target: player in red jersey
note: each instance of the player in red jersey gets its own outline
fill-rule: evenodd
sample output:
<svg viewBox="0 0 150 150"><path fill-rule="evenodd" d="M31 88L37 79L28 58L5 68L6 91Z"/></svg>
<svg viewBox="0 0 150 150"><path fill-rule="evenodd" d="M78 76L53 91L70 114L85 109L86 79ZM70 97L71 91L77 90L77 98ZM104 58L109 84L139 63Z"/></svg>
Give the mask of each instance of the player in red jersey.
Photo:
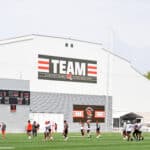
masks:
<svg viewBox="0 0 150 150"><path fill-rule="evenodd" d="M27 128L26 129L28 137L28 139L31 139L32 126L31 122L30 121L29 119L28 121Z"/></svg>

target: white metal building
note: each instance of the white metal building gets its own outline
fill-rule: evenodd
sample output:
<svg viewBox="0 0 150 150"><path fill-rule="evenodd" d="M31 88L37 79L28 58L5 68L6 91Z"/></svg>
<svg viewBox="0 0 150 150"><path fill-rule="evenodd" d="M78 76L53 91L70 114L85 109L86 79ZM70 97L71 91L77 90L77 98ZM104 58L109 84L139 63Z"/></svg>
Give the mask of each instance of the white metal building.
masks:
<svg viewBox="0 0 150 150"><path fill-rule="evenodd" d="M75 105L96 106L96 105L105 107L99 113L103 121L102 126L103 130L111 130L112 126L112 109L116 111L149 111L149 107L148 102L150 98L150 82L132 67L129 61L122 58L103 48L101 44L63 38L35 35L29 35L0 41L0 70L1 68L0 77L0 90L10 90L9 93L13 90L26 91L30 91L30 105L17 105L16 112L12 114L9 110L9 106L2 103L0 105L0 113L4 112L4 115L0 116L0 120L7 122L9 130L12 132L12 130L23 131L22 127L26 122L29 117L34 120L33 116L37 113L63 114L62 120L66 119L69 121L72 131L79 131L78 123L74 123L72 113L75 113L74 109ZM10 116L14 118L21 117L19 111L22 112L22 108L24 110L22 124L16 128L16 123L13 127L9 127Z"/></svg>

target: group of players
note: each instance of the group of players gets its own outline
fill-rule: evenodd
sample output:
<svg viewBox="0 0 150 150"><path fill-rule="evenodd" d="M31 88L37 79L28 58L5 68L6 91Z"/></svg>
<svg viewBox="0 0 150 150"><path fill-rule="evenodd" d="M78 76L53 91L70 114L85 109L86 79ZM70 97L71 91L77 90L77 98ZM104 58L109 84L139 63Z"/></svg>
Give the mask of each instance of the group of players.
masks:
<svg viewBox="0 0 150 150"><path fill-rule="evenodd" d="M49 121L45 121L44 139L45 141L47 140L51 140L55 139L53 137L53 133L56 132L57 132L57 124L51 124L53 123ZM40 126L34 121L32 125L29 119L28 122L26 129L28 137L28 139L31 139L31 137L37 136L37 130L38 130ZM90 121L85 122L87 123L81 122L80 121L81 131L81 136L83 136L83 138L86 134L88 138L91 138L91 134ZM69 140L68 139L68 130L69 126L66 120L64 120L64 127L62 135L63 135L65 141ZM100 131L100 125L98 121L96 121L96 138L99 138L101 136ZM85 129L85 124L87 125Z"/></svg>
<svg viewBox="0 0 150 150"><path fill-rule="evenodd" d="M53 140L53 134L50 121L47 121L45 124L44 140ZM81 136L85 136L86 132L87 133L87 137L90 138L91 138L91 134L90 121L88 121L86 122L87 126L87 130L84 125L86 124L84 122L80 122L81 130ZM69 126L66 120L64 120L64 125L63 134L62 134L64 138L65 141L69 140L68 139L68 130ZM100 125L98 121L96 121L96 136L97 134L96 138L99 138L101 136L100 133Z"/></svg>
<svg viewBox="0 0 150 150"><path fill-rule="evenodd" d="M142 125L140 120L136 120L136 122L132 124L131 121L127 120L129 121L125 122L124 121L122 133L123 137L123 139L127 139L125 140L130 141L136 140L137 141L144 140L144 138L142 134ZM40 125L34 121L32 125L29 119L26 127L27 135L28 135L28 139L31 139L32 135L33 137L37 136L37 132L39 129ZM86 134L88 138L91 138L91 134L90 121L86 121L88 122L80 122L80 126L81 136L83 136L83 138ZM44 140L53 140L53 136L52 125L50 121L45 121L45 127L44 136ZM68 140L68 130L69 126L66 120L64 120L64 125L63 136L65 141ZM100 129L100 125L98 121L96 121L96 138L99 138L101 135ZM3 138L5 138L6 125L5 123L1 123L0 125L2 133ZM55 132L57 132L57 125L56 123L53 125L54 127ZM86 128L85 126L86 124Z"/></svg>
<svg viewBox="0 0 150 150"><path fill-rule="evenodd" d="M26 131L28 136L28 139L31 139L32 135L33 137L37 136L37 132L39 129L40 125L38 123L37 124L35 120L32 125L29 119L28 122L28 123L26 127Z"/></svg>
<svg viewBox="0 0 150 150"><path fill-rule="evenodd" d="M53 140L53 131L52 126L53 126L50 121L46 121L45 124L44 138L45 142L47 140ZM68 124L66 120L64 120L64 126L63 135L65 142L68 138L68 128L69 128ZM57 131L57 125L55 122L54 127L56 133Z"/></svg>
<svg viewBox="0 0 150 150"><path fill-rule="evenodd" d="M87 128L85 128L85 123L84 122L80 122L81 128L81 135L84 136L85 136L86 132L88 134L86 135L90 138L91 138L91 134L90 121L87 121L86 124L87 124ZM96 121L96 138L99 138L101 136L100 129L100 125L98 121Z"/></svg>
<svg viewBox="0 0 150 150"><path fill-rule="evenodd" d="M53 133L56 132L57 132L57 123L54 123L49 121L45 121L45 125L44 136L44 141L49 140L53 140ZM33 137L37 136L37 132L40 126L40 125L35 122L37 121L32 122L34 123L32 125L29 119L28 121L28 125L27 123L26 129L28 137L28 139L31 139L32 135ZM67 122L68 121L64 120L64 128L63 132L64 140L67 140L68 138L68 127L69 127Z"/></svg>
<svg viewBox="0 0 150 150"><path fill-rule="evenodd" d="M132 124L131 121L128 120L127 122L124 122L122 136L123 134L123 139L127 139L127 141L131 141L136 140L137 141L144 140L144 138L142 134L142 125L140 120L136 120L135 123Z"/></svg>

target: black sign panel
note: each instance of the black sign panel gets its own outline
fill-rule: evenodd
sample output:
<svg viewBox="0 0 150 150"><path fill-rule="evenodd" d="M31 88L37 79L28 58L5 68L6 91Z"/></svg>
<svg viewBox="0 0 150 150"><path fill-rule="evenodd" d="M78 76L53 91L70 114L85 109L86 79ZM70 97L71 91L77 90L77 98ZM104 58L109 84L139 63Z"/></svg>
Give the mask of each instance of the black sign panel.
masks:
<svg viewBox="0 0 150 150"><path fill-rule="evenodd" d="M97 122L95 121L104 122L105 120L105 111L104 106L94 105L73 105L73 121L76 122L82 122L80 121L85 122L89 121L92 122Z"/></svg>
<svg viewBox="0 0 150 150"><path fill-rule="evenodd" d="M29 105L30 103L30 93L29 91L25 91L9 90L0 90L0 104L12 104L25 105Z"/></svg>
<svg viewBox="0 0 150 150"><path fill-rule="evenodd" d="M38 79L49 80L68 81L77 82L96 83L97 83L97 62L95 61L90 60L86 60L70 58L60 57L44 55L38 55Z"/></svg>

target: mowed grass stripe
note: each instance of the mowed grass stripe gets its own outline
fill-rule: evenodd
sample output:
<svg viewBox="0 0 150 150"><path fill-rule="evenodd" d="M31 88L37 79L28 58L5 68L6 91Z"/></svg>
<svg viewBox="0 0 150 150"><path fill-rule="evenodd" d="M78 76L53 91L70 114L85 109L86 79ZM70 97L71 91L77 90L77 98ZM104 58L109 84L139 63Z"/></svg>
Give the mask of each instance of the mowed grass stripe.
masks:
<svg viewBox="0 0 150 150"><path fill-rule="evenodd" d="M43 134L39 134L38 137L28 140L26 134L8 134L6 135L6 139L4 140L0 138L0 146L3 147L11 147L15 148L15 150L60 150L99 150L99 149L102 150L150 150L150 133L144 133L145 139L144 141L136 141L130 142L123 140L120 134L121 133L104 133L101 135L103 136L98 139L96 139L96 135L94 134L92 134L92 138L82 137L77 137L81 135L78 133L71 133L70 132L68 141L64 141L62 135L58 133L54 135L54 141L43 141Z"/></svg>

